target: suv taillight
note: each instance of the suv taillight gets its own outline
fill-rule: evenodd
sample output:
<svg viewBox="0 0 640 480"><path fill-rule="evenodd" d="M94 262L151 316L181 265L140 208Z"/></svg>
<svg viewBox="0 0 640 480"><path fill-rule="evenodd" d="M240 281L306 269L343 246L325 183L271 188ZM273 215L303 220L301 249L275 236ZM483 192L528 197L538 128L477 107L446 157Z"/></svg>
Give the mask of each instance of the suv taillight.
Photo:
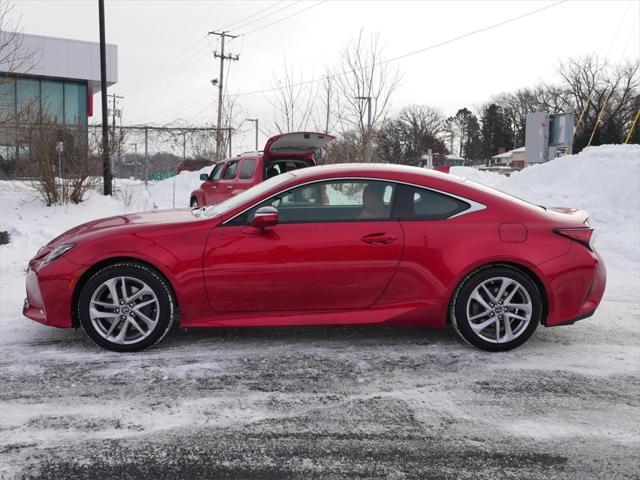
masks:
<svg viewBox="0 0 640 480"><path fill-rule="evenodd" d="M559 228L552 230L557 234L563 236L580 243L591 250L593 250L594 233L594 229L589 227L579 227L577 228Z"/></svg>

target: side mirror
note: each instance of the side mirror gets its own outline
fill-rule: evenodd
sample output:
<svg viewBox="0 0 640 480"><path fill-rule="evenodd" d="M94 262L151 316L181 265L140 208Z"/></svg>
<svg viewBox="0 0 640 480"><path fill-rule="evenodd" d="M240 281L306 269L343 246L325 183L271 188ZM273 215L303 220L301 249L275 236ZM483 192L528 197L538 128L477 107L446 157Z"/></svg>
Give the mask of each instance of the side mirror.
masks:
<svg viewBox="0 0 640 480"><path fill-rule="evenodd" d="M276 225L279 221L279 214L277 209L273 207L269 206L265 206L260 208L256 211L253 219L251 223L252 227L263 229L266 227L271 227Z"/></svg>
<svg viewBox="0 0 640 480"><path fill-rule="evenodd" d="M201 181L208 181L209 177L209 175L205 173L206 174L200 174L200 177L199 177Z"/></svg>

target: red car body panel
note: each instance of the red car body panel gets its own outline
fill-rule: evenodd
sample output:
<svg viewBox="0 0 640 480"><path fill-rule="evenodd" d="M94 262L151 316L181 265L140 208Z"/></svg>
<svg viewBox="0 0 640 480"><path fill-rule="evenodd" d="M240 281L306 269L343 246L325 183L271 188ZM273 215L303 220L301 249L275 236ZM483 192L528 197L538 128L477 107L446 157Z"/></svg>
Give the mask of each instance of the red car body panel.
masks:
<svg viewBox="0 0 640 480"><path fill-rule="evenodd" d="M185 327L384 323L443 328L448 322L448 308L455 289L466 276L481 266L497 263L515 264L535 277L546 300L546 326L570 322L593 313L604 293L607 272L599 255L582 244L554 233L554 229L585 227L586 212L571 210L545 210L450 175L409 167L385 165L343 165L300 169L282 184L236 205L221 215L209 218L196 218L189 209L117 216L82 225L51 241L29 264L24 314L31 319L57 327L74 327L73 306L81 283L99 266L122 259L137 259L155 267L169 280L178 304L180 326ZM300 184L336 178L365 178L412 184L466 198L487 207L445 220L402 220L281 224L261 230L245 225L223 225L226 221L272 195ZM47 264L42 260L54 247L72 241L78 244L61 257ZM393 240L383 245L365 243L368 235L385 234Z"/></svg>

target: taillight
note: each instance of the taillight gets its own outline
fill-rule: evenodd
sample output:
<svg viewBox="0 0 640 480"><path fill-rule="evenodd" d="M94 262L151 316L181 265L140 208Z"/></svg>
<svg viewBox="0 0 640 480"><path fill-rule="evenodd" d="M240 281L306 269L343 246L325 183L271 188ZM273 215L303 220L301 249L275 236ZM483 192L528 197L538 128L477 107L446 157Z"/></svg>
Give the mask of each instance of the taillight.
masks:
<svg viewBox="0 0 640 480"><path fill-rule="evenodd" d="M591 250L593 250L594 232L594 228L585 227L583 228L562 228L554 229L554 233L561 235L582 244Z"/></svg>

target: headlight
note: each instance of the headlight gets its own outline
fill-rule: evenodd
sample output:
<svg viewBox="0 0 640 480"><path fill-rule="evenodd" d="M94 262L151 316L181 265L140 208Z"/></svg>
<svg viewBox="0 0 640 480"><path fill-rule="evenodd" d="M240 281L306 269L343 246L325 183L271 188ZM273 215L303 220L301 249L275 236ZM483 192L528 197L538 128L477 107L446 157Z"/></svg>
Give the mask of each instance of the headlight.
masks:
<svg viewBox="0 0 640 480"><path fill-rule="evenodd" d="M48 263L58 258L68 251L76 245L75 243L70 243L68 244L64 244L57 247L52 250L44 259L44 263Z"/></svg>

